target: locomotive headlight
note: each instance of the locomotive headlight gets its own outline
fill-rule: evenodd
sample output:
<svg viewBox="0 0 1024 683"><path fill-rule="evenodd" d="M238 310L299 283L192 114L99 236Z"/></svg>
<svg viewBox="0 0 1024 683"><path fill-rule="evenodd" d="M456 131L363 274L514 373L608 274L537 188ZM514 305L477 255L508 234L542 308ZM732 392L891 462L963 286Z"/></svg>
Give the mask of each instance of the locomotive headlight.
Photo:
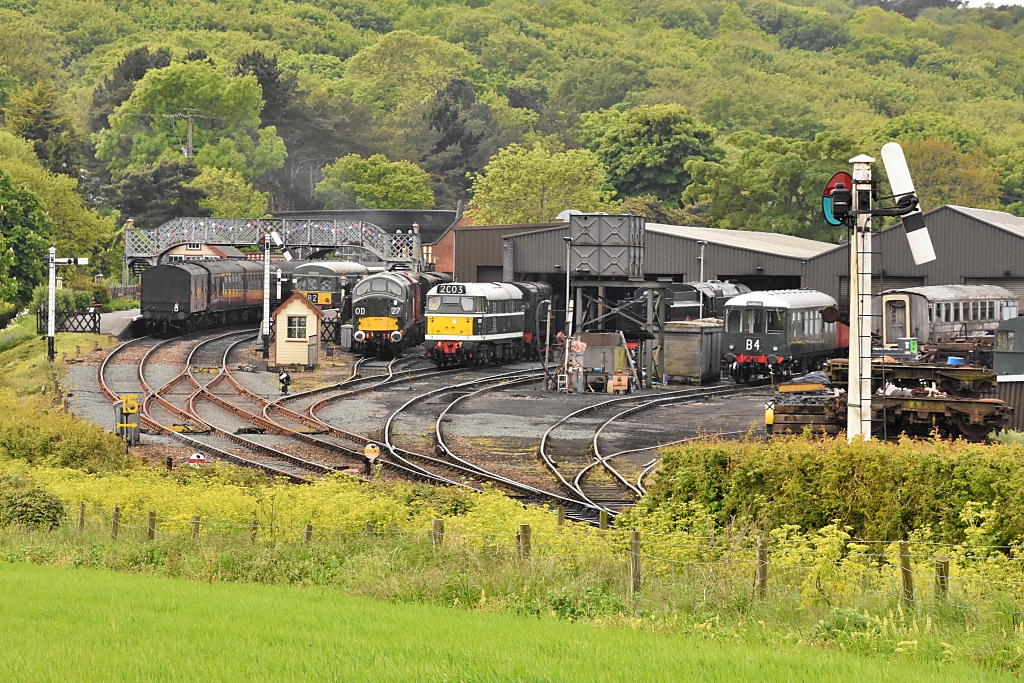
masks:
<svg viewBox="0 0 1024 683"><path fill-rule="evenodd" d="M735 349L734 345L729 345L728 349L733 350Z"/></svg>
<svg viewBox="0 0 1024 683"><path fill-rule="evenodd" d="M365 340L366 336L365 332L361 330L355 332L353 336L354 340L358 342L362 342Z"/></svg>
<svg viewBox="0 0 1024 683"><path fill-rule="evenodd" d="M778 351L778 347L777 346L773 346L772 349L773 353L775 351Z"/></svg>
<svg viewBox="0 0 1024 683"><path fill-rule="evenodd" d="M390 334L390 338L393 343L397 343L401 341L402 337L402 333L399 331L394 331Z"/></svg>

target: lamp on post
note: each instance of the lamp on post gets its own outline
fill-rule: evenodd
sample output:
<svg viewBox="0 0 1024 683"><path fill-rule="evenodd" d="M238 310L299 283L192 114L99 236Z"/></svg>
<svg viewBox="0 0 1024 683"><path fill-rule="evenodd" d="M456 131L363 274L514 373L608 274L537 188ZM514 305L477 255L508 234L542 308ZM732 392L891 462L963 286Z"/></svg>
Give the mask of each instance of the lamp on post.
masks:
<svg viewBox="0 0 1024 683"><path fill-rule="evenodd" d="M699 257L700 263L700 281L702 285L704 281L704 262L705 248L709 242L703 240L698 242L700 246L700 253ZM699 314L699 319L704 320L704 294L702 288L699 294L700 301Z"/></svg>
<svg viewBox="0 0 1024 683"><path fill-rule="evenodd" d="M571 299L571 287L570 283L571 273L571 249L574 239L570 236L565 236L564 239L566 243L567 250L566 267L566 313L567 337L571 337L573 330L573 307Z"/></svg>

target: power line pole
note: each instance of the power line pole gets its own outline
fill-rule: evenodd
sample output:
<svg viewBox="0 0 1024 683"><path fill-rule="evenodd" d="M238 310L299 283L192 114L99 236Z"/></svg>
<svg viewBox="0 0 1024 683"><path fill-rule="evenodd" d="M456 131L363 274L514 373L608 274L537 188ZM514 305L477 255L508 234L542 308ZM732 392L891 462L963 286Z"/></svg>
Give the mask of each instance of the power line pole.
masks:
<svg viewBox="0 0 1024 683"><path fill-rule="evenodd" d="M206 119L208 117L198 113L192 108L188 108L173 114L162 114L161 116L172 119L183 119L187 120L187 141L186 145L182 150L186 158L193 158L193 119Z"/></svg>

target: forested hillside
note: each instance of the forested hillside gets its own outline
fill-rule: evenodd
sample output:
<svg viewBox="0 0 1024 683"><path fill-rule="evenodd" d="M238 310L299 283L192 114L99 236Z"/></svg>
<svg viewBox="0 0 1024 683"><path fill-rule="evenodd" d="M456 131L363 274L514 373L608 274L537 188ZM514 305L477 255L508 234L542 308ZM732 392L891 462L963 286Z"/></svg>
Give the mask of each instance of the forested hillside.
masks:
<svg viewBox="0 0 1024 683"><path fill-rule="evenodd" d="M875 153L887 139L903 140L927 208L949 202L1024 212L1024 8L954 9L944 0L898 0L881 8L834 0L721 2L716 0L375 0L150 0L0 0L0 98L6 132L0 132L0 202L21 212L0 217L6 248L0 250L1 297L23 300L38 276L32 257L48 241L100 255L114 249L124 218L149 227L176 215L263 215L269 211L355 207L453 207L462 199L479 221L546 220L563 208L633 210L659 220L698 222L716 227L777 231L837 241L817 215L821 185L856 152ZM20 239L18 230L47 239Z"/></svg>

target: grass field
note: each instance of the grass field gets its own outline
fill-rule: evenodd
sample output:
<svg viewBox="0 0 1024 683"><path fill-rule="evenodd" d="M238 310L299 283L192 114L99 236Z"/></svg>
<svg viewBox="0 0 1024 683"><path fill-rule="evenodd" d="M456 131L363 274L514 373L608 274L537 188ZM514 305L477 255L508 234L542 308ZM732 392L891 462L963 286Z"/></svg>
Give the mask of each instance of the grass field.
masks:
<svg viewBox="0 0 1024 683"><path fill-rule="evenodd" d="M910 658L885 662L833 650L777 651L768 646L695 639L417 605L375 602L321 589L190 582L82 569L56 569L26 564L0 563L0 668L4 680L43 681L637 681L995 681L1013 678L965 666L917 662Z"/></svg>

